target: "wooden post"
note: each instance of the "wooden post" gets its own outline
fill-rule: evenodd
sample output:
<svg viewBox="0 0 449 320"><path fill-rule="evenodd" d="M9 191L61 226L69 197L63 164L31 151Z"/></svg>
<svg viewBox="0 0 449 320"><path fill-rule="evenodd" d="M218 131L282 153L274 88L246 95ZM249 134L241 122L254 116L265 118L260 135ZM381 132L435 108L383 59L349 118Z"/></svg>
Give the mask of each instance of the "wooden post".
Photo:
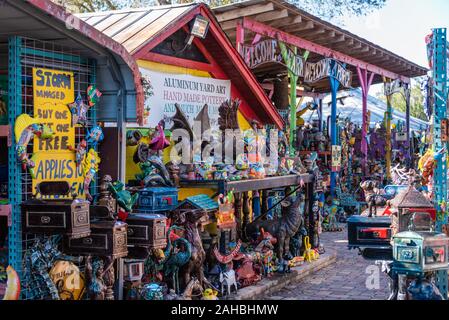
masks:
<svg viewBox="0 0 449 320"><path fill-rule="evenodd" d="M367 70L357 67L357 70L362 92L362 131L361 150L363 155L362 164L362 169L365 175L368 174L366 165L367 161L367 142L366 137L368 133L367 112L367 100L370 87L374 77L374 73L372 71L370 75ZM369 79L368 77L369 74Z"/></svg>
<svg viewBox="0 0 449 320"><path fill-rule="evenodd" d="M385 152L386 168L386 176L387 180L390 180L391 176L391 147L392 149L391 140L391 127L392 111L392 107L391 102L392 94L387 94L386 90L385 89L386 95L387 105L387 109L385 113L386 138ZM389 78L388 80L384 77L383 76L384 85L385 87L386 83L392 82Z"/></svg>

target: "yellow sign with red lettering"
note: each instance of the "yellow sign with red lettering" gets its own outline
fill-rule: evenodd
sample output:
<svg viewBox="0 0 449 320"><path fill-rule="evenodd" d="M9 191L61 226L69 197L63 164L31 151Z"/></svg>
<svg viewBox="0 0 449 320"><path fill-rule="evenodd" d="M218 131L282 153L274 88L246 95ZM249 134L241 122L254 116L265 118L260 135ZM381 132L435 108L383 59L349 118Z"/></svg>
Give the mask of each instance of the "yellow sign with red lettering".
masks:
<svg viewBox="0 0 449 320"><path fill-rule="evenodd" d="M82 194L83 177L80 169L76 167L74 152L69 150L69 146L75 147L75 128L72 124L72 115L67 105L75 100L74 83L74 73L67 71L57 70L42 68L33 68L33 84L34 116L40 123L45 124L54 132L54 138L48 141L35 137L33 144L35 167L35 173L36 177L32 182L33 192L35 189L36 185L42 181L66 181L75 188L76 194Z"/></svg>

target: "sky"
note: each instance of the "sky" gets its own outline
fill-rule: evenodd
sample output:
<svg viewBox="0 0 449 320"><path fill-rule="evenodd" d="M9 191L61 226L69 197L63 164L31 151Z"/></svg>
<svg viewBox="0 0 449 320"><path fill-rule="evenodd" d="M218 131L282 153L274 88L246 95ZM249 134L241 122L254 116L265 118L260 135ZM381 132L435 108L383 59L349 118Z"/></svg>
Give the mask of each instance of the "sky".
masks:
<svg viewBox="0 0 449 320"><path fill-rule="evenodd" d="M425 42L425 36L431 33L431 29L445 27L449 29L449 0L387 0L386 4L382 9L377 10L365 17L347 17L342 20L344 24L342 28L360 36L378 45L424 67L428 67ZM378 88L373 88L376 93ZM371 90L369 94L374 94Z"/></svg>

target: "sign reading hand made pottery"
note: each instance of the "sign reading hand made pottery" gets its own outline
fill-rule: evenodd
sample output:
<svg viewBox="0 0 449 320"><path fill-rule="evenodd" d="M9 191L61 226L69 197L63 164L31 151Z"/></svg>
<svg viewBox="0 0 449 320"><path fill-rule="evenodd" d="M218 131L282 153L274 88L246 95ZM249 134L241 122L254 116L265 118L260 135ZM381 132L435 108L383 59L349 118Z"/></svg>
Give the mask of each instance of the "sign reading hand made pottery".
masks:
<svg viewBox="0 0 449 320"><path fill-rule="evenodd" d="M331 171L334 172L339 172L341 168L341 146L337 145L332 145L332 152Z"/></svg>
<svg viewBox="0 0 449 320"><path fill-rule="evenodd" d="M352 82L352 73L344 68L342 64L335 60L329 58L325 58L315 63L307 62L305 66L304 77L304 82L309 83L313 83L328 77L333 77L339 81L342 86L346 87L350 87Z"/></svg>
<svg viewBox="0 0 449 320"><path fill-rule="evenodd" d="M268 63L279 63L285 65L291 72L297 76L304 76L304 58L300 55L296 55L292 50L288 49L288 58L286 62L282 56L281 49L277 40L273 39L267 39L259 42L253 45L245 45L241 46L240 53L249 68L253 69L261 65Z"/></svg>
<svg viewBox="0 0 449 320"><path fill-rule="evenodd" d="M171 74L154 71L141 67L140 69L142 76L150 80L153 88L153 95L147 97L145 101L145 109L149 109L149 115L144 117L144 122L145 126L156 127L161 119L172 117L176 112L175 103L179 104L191 126L193 126L194 120L203 107L207 104L209 117L212 127L217 127L219 113L218 109L223 102L230 99L231 84L230 80L222 80L206 77L199 77L183 74ZM166 129L171 127L171 121L166 121Z"/></svg>
<svg viewBox="0 0 449 320"><path fill-rule="evenodd" d="M75 128L72 124L72 115L67 105L75 100L74 87L74 76L73 72L41 68L33 68L33 87L34 109L34 118L43 124L47 125L54 132L54 136L52 140L43 140L35 138L33 142L33 156L35 177L32 181L32 188L35 190L36 185L42 181L68 181L71 186L75 188L75 193L82 194L80 189L83 184L82 170L77 168L75 160L75 153L69 150L69 146L75 147Z"/></svg>

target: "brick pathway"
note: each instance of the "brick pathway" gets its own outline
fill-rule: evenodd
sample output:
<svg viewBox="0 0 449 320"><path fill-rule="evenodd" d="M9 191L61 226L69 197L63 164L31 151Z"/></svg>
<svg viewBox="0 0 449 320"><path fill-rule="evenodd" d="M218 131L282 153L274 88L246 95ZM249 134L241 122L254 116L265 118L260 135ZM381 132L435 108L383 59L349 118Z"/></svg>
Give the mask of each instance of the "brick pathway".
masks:
<svg viewBox="0 0 449 320"><path fill-rule="evenodd" d="M279 291L265 297L265 299L269 299L278 300L282 299L291 300L383 300L387 299L389 290L388 291L387 277L373 261L369 261L364 259L359 255L357 250L347 250L347 233L346 229L341 232L326 232L321 235L321 241L326 248L331 248L337 251L337 262L313 274L302 281L285 287ZM379 281L379 288L369 290L366 286L367 277L371 274L376 271L380 274ZM366 269L369 265L373 266L370 273L366 273Z"/></svg>

